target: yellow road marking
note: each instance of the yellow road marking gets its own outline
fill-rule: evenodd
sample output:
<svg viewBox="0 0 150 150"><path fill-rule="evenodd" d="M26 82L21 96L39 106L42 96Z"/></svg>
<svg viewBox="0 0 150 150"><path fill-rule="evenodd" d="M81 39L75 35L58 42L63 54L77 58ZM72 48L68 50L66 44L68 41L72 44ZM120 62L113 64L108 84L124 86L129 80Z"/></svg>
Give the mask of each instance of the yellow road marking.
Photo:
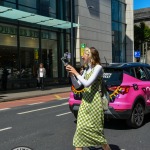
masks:
<svg viewBox="0 0 150 150"><path fill-rule="evenodd" d="M60 100L62 98L58 95L54 95L56 98Z"/></svg>

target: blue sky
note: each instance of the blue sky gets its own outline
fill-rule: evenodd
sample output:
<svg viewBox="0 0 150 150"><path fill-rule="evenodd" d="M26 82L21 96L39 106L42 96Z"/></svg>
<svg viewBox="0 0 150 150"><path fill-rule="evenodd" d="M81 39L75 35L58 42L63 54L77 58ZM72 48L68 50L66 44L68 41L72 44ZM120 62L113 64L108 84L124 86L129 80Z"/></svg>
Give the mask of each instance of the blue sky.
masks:
<svg viewBox="0 0 150 150"><path fill-rule="evenodd" d="M134 0L134 9L138 9L150 7L150 0Z"/></svg>

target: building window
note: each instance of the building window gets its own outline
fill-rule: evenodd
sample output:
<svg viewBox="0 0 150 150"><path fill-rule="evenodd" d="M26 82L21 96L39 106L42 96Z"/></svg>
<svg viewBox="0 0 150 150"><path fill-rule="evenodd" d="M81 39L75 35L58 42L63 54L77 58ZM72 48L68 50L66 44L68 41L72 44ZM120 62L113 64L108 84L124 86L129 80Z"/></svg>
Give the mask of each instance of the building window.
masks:
<svg viewBox="0 0 150 150"><path fill-rule="evenodd" d="M20 49L21 67L20 74L21 78L31 78L37 75L38 62L39 54L39 34L38 30L36 30L28 28L20 28Z"/></svg>
<svg viewBox="0 0 150 150"><path fill-rule="evenodd" d="M40 14L44 16L53 17L51 18L56 18L56 0L40 0L40 4L39 2L40 6L39 5L40 9Z"/></svg>
<svg viewBox="0 0 150 150"><path fill-rule="evenodd" d="M0 3L0 5L7 7L14 8L16 8L16 0L6 0L8 1L4 0L1 0Z"/></svg>
<svg viewBox="0 0 150 150"><path fill-rule="evenodd" d="M18 2L18 6L19 10L21 10L27 12L35 13L36 15L37 11L37 1L35 0L28 0L22 1L24 0L19 0Z"/></svg>
<svg viewBox="0 0 150 150"><path fill-rule="evenodd" d="M70 16L71 14L70 9L65 9L66 20L69 21L70 21ZM65 3L66 5L65 6L66 8L70 8L70 0L65 0L66 2Z"/></svg>
<svg viewBox="0 0 150 150"><path fill-rule="evenodd" d="M37 4L37 0L18 0L18 4L21 5L33 8L36 8Z"/></svg>
<svg viewBox="0 0 150 150"><path fill-rule="evenodd" d="M16 26L12 26L3 24L0 24L0 69L1 67L0 72L0 77L1 75L1 71L3 67L7 67L6 68L9 72L10 73L8 77L8 78L12 78L15 77L15 70L17 70L18 64L17 65L18 60L17 43L17 38L16 34L17 28Z"/></svg>
<svg viewBox="0 0 150 150"><path fill-rule="evenodd" d="M119 17L119 2L116 0L112 0L112 20L114 21L118 21Z"/></svg>
<svg viewBox="0 0 150 150"><path fill-rule="evenodd" d="M112 0L112 57L113 55L112 61L115 62L125 62L126 60L126 53L125 55L126 50L125 47L126 49L125 43L126 45L125 36L126 31L125 16L125 4L121 2L116 0Z"/></svg>
<svg viewBox="0 0 150 150"><path fill-rule="evenodd" d="M47 75L47 77L58 77L58 57L57 53L58 55L57 42L57 37L55 32L50 32L42 30L41 40L42 54L42 62L44 65L46 69Z"/></svg>

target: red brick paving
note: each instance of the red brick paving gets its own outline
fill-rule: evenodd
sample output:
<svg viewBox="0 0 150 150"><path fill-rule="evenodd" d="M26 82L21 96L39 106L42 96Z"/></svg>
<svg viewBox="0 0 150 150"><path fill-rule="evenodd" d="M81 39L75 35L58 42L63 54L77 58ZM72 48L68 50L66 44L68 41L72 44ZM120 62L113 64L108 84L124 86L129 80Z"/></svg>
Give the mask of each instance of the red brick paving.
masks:
<svg viewBox="0 0 150 150"><path fill-rule="evenodd" d="M65 92L67 93L63 93L51 94L49 95L36 97L23 99L17 100L6 102L1 102L0 105L0 109L9 108L20 106L31 104L33 103L46 102L54 100L58 100L62 98L68 98L69 96L69 92Z"/></svg>

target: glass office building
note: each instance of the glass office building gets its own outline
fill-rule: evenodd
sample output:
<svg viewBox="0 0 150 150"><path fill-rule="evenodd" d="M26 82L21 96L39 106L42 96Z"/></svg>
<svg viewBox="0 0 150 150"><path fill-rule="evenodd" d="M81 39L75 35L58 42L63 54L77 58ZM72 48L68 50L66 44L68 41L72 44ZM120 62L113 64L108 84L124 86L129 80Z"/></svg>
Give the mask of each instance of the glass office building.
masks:
<svg viewBox="0 0 150 150"><path fill-rule="evenodd" d="M2 75L2 71L5 66L9 72L8 79L9 80L8 87L11 88L23 88L35 86L36 83L37 71L40 62L44 63L45 68L47 73L46 84L49 85L63 82L67 82L66 73L60 59L65 51L70 51L70 24L67 23L70 21L70 9L65 8L70 8L70 4L69 0L1 0L0 3L0 76Z"/></svg>

